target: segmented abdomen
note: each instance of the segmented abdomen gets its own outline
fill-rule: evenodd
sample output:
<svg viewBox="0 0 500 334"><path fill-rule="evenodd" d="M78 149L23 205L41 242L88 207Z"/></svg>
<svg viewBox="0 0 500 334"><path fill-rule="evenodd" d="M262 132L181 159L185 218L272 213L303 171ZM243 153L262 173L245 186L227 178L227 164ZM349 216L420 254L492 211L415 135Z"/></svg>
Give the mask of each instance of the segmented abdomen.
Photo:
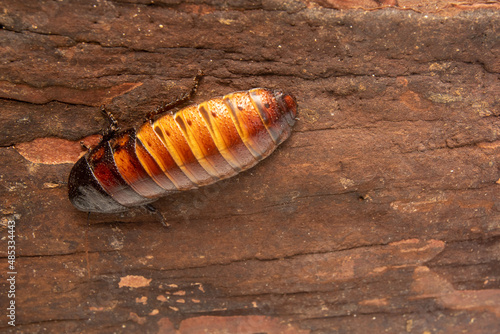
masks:
<svg viewBox="0 0 500 334"><path fill-rule="evenodd" d="M121 206L126 207L142 205L173 191L186 190L213 183L219 180L230 177L253 166L266 157L290 135L296 114L296 104L294 98L281 92L260 88L247 91L237 92L184 108L173 114L169 113L152 122L146 122L137 131L131 130L119 133L108 141L103 141L86 157L86 161L96 179L106 193ZM84 211L115 212L121 210L89 209L89 205L78 205L82 200L72 198L70 188L70 198L75 206ZM84 190L90 186L83 186ZM73 169L77 168L78 162Z"/></svg>

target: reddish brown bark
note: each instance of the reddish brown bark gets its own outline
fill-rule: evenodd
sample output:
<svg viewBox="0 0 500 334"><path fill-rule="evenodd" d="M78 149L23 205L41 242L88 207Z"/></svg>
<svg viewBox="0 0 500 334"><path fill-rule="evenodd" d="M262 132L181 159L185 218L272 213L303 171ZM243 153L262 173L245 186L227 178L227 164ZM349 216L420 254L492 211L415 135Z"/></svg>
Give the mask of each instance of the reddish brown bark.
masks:
<svg viewBox="0 0 500 334"><path fill-rule="evenodd" d="M335 1L238 1L228 2L208 1L183 4L179 1L50 2L3 1L0 36L0 208L5 226L9 219L16 221L16 328L11 328L3 315L0 330L14 332L107 332L196 333L202 330L281 333L452 332L497 333L500 314L500 200L499 39L500 16L496 2L351 1L335 7ZM106 126L97 106L105 103L123 127L140 125L145 114L165 100L171 100L187 90L199 68L206 72L195 103L233 91L259 87L283 88L297 96L300 119L288 141L255 168L214 185L159 200L156 205L172 226L165 230L154 216L137 209L121 215L92 214L87 226L87 214L73 208L67 198L67 176L80 151L79 142ZM2 232L0 272L8 275L6 227ZM4 307L9 286L4 279L1 302Z"/></svg>

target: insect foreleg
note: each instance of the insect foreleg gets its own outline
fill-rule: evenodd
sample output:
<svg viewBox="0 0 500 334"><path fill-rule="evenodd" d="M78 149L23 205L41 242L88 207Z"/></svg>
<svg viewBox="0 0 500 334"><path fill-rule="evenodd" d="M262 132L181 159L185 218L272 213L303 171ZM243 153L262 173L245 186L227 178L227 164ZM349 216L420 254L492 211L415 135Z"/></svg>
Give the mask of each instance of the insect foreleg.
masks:
<svg viewBox="0 0 500 334"><path fill-rule="evenodd" d="M144 209L151 213L153 213L157 215L159 217L160 221L164 227L169 227L170 225L166 222L165 218L162 213L155 208L155 207L150 204L147 204L142 206Z"/></svg>
<svg viewBox="0 0 500 334"><path fill-rule="evenodd" d="M108 122L109 123L106 129L102 131L104 132L102 133L103 137L103 141L105 139L104 138L108 139L112 137L119 129L117 120L116 120L112 114L112 113L107 110L106 109L104 105L101 105L100 110L103 116Z"/></svg>

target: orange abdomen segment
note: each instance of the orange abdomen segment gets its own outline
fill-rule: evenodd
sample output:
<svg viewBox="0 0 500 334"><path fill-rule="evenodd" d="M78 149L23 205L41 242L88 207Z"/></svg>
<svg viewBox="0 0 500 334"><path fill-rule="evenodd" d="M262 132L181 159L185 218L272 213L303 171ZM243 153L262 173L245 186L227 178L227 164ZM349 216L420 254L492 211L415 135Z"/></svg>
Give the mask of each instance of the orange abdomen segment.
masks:
<svg viewBox="0 0 500 334"><path fill-rule="evenodd" d="M255 108L259 113L259 115L264 125L275 144L278 145L282 143L291 133L291 124L288 123L293 119L288 113L283 112L273 94L268 90L260 88L249 90L250 97Z"/></svg>
<svg viewBox="0 0 500 334"><path fill-rule="evenodd" d="M183 109L174 116L175 119L181 129L184 136L192 152L200 164L207 172L218 180L226 178L235 175L238 170L233 168L220 153L213 139L206 123L201 115L198 105Z"/></svg>
<svg viewBox="0 0 500 334"><path fill-rule="evenodd" d="M158 164L145 148L141 141L137 138L136 145L136 153L138 158L141 162L144 168L150 177L162 188L170 192L174 192L178 190L178 189L170 179L166 175Z"/></svg>
<svg viewBox="0 0 500 334"><path fill-rule="evenodd" d="M235 170L239 171L247 169L254 165L258 162L250 152L242 140L234 124L228 107L221 98L217 98L201 103L198 109L217 148L220 153L224 158Z"/></svg>
<svg viewBox="0 0 500 334"><path fill-rule="evenodd" d="M153 123L153 129L167 148L172 157L175 162L190 180L197 185L206 185L215 182L217 178L209 174L203 167L192 151L184 133L185 125L179 115L183 111L181 110L175 115L167 115L162 117Z"/></svg>
<svg viewBox="0 0 500 334"><path fill-rule="evenodd" d="M148 174L141 163L137 155L135 130L128 130L113 138L110 142L116 166L121 176L138 194L144 197L153 198L165 195L166 194L166 190L160 187Z"/></svg>
<svg viewBox="0 0 500 334"><path fill-rule="evenodd" d="M260 116L259 112L255 107L251 100L249 92L245 91L246 92L238 92L226 95L223 99L224 103L228 106L229 113L241 139L253 156L259 161L266 157L274 150L276 146L266 128Z"/></svg>
<svg viewBox="0 0 500 334"><path fill-rule="evenodd" d="M151 155L162 171L174 185L177 190L187 190L196 188L196 186L184 173L174 160L166 146L154 130L151 123L147 122L141 127L137 133L137 137L150 155Z"/></svg>

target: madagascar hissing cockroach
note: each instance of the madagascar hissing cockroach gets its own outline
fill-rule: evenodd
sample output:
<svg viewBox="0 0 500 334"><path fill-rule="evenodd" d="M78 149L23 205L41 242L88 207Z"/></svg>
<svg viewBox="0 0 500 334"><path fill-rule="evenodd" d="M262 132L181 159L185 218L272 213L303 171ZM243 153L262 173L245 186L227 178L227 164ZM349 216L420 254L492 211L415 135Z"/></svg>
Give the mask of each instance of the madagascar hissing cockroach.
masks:
<svg viewBox="0 0 500 334"><path fill-rule="evenodd" d="M149 114L145 123L137 129L118 131L114 118L108 113L111 124L98 145L91 149L75 163L71 171L68 183L70 200L77 209L88 212L115 213L124 211L131 207L144 206L150 210L154 210L149 204L158 198L173 192L197 188L232 176L250 168L273 152L283 141L289 137L296 118L297 106L294 97L279 90L259 88L236 92L183 108L174 113L168 111L191 97L197 86L197 77L192 91L173 103L163 105ZM155 120L155 115L166 113Z"/></svg>

